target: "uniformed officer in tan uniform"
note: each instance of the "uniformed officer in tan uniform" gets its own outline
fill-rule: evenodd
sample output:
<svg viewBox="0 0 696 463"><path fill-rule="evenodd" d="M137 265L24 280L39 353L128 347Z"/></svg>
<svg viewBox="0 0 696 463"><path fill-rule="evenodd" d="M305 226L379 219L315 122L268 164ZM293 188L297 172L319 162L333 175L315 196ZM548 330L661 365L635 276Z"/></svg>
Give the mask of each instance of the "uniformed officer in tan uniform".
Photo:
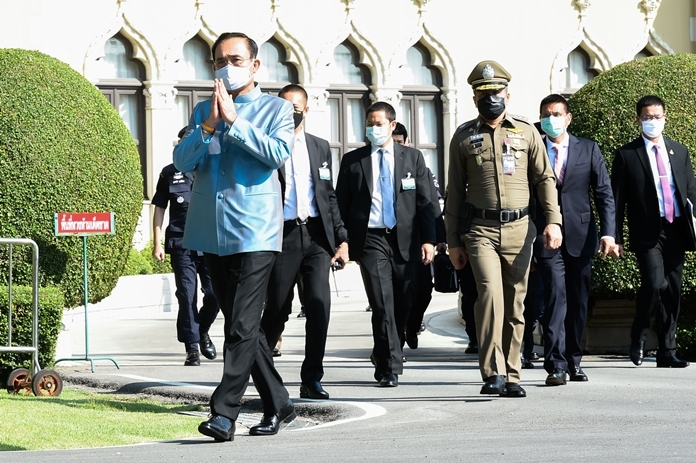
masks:
<svg viewBox="0 0 696 463"><path fill-rule="evenodd" d="M498 394L505 397L525 397L526 393L519 384L521 364L520 349L524 328L524 303L532 247L537 231L530 217L530 188L535 187L543 209L548 224L543 233L545 246L555 249L560 246L562 238L560 226L562 220L557 200L556 180L542 140L534 126L507 113L506 108L509 97L507 89L511 76L501 65L493 61L483 61L476 66L468 78L474 92L473 100L479 111L479 117L462 125L456 130L450 145L448 181L448 198L445 217L450 258L456 268L461 269L469 258L477 284L478 298L475 307L475 317L479 346L479 364L484 383L480 394Z"/></svg>

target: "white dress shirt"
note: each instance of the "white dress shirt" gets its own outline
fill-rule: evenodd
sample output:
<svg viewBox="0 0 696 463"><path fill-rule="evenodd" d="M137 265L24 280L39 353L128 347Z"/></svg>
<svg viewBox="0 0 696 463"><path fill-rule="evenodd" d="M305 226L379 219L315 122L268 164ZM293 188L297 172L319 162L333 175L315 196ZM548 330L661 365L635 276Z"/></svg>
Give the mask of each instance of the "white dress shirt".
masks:
<svg viewBox="0 0 696 463"><path fill-rule="evenodd" d="M674 208L674 215L676 217L681 215L680 209L676 199L676 189L675 185L669 157L663 137L659 138L658 143L654 143L643 136L650 165L653 176L654 185L657 192L659 208L661 217L665 216L663 196L659 175L654 147L656 145L660 145L660 151L667 175L672 193Z"/></svg>
<svg viewBox="0 0 696 463"><path fill-rule="evenodd" d="M309 157L304 130L300 130L295 136L294 144L291 155L285 165L285 182L286 182L283 214L284 220L305 219L309 217L317 217L319 214L315 197L315 193Z"/></svg>
<svg viewBox="0 0 696 463"><path fill-rule="evenodd" d="M380 156L379 149L385 149L385 161L389 164L391 176L391 182L394 186L394 147L392 141L389 145L383 148L377 146L371 145L372 151L371 157L372 169L372 185L373 189L372 200L368 224L368 228L386 228L382 212L382 191L380 181ZM394 191L397 191L395 187Z"/></svg>

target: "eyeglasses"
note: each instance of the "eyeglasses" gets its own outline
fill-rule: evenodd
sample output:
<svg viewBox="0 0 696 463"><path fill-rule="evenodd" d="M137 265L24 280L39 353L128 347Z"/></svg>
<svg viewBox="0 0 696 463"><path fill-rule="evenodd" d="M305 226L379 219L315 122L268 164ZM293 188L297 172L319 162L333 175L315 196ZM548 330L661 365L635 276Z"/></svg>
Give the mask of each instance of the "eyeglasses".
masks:
<svg viewBox="0 0 696 463"><path fill-rule="evenodd" d="M242 67L245 62L253 58L234 57L229 60L222 58L215 60L214 65L215 69L221 69L229 65L237 67Z"/></svg>
<svg viewBox="0 0 696 463"><path fill-rule="evenodd" d="M665 116L665 114L661 114L663 115L649 115L641 116L640 119L642 121L662 120Z"/></svg>

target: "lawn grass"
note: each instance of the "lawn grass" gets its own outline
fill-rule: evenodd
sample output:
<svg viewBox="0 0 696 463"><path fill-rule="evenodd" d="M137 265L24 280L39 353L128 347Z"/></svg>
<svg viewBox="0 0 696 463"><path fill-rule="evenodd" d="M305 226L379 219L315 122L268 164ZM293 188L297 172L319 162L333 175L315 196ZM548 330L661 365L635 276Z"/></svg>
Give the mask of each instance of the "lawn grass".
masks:
<svg viewBox="0 0 696 463"><path fill-rule="evenodd" d="M204 411L200 405L186 405L166 403L150 400L65 389L59 397L36 397L32 395L16 395L0 390L0 451L84 448L134 444L152 441L169 440L198 436L197 427L203 419L177 413L183 411Z"/></svg>

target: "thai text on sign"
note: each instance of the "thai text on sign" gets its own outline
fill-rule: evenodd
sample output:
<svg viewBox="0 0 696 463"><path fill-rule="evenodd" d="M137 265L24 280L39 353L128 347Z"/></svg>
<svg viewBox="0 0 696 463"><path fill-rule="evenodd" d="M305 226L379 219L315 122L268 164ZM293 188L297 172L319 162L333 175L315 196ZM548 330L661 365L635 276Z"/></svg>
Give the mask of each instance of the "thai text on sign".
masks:
<svg viewBox="0 0 696 463"><path fill-rule="evenodd" d="M110 212L100 212L96 213L55 213L55 236L68 235L89 235L114 234L114 214Z"/></svg>

